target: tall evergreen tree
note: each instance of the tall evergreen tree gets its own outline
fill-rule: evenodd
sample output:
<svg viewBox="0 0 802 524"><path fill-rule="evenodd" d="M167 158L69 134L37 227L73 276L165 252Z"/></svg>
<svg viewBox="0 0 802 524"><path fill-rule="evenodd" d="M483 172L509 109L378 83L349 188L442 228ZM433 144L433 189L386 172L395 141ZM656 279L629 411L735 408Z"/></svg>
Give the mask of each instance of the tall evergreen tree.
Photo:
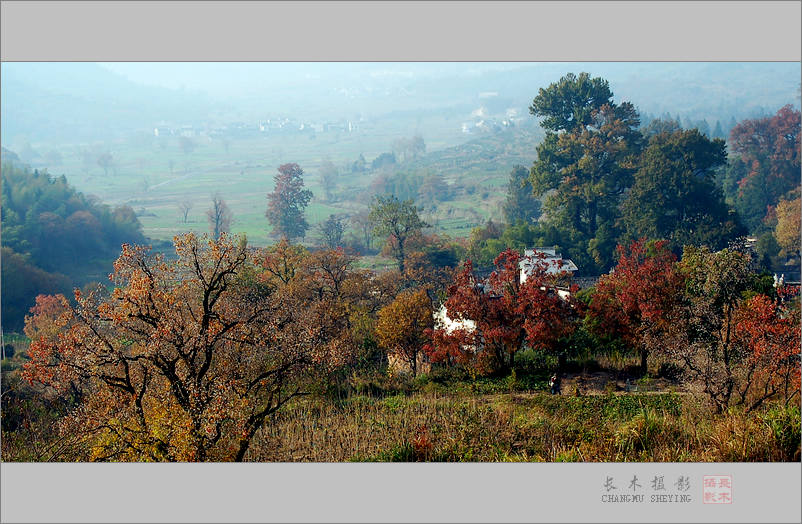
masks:
<svg viewBox="0 0 802 524"><path fill-rule="evenodd" d="M698 122L697 121L697 126L696 126L702 134L708 137L710 137L711 132L709 124L706 119L704 119Z"/></svg>
<svg viewBox="0 0 802 524"><path fill-rule="evenodd" d="M679 249L685 244L706 245L714 249L720 249L726 246L728 241L745 232L731 209L726 204L721 190L715 181L716 169L726 163L725 142L720 139L710 140L697 129L658 134L651 138L640 159L638 169L634 175L634 183L622 205L625 235L630 240L646 237L654 239L667 238L672 242L674 248Z"/></svg>
<svg viewBox="0 0 802 524"><path fill-rule="evenodd" d="M719 120L717 120L713 131L712 138L716 138L725 139L726 137L722 128L721 124Z"/></svg>
<svg viewBox="0 0 802 524"><path fill-rule="evenodd" d="M530 179L536 195L547 195L544 204L549 225L556 227L563 237L569 255L587 272L604 272L614 264L616 241L618 234L619 204L622 195L630 185L634 158L640 150L642 138L638 131L639 117L633 105L627 102L615 105L607 81L582 73L578 76L569 73L559 81L540 91L530 108L532 114L543 118L540 125L546 129L545 140L537 147L538 159L531 168Z"/></svg>

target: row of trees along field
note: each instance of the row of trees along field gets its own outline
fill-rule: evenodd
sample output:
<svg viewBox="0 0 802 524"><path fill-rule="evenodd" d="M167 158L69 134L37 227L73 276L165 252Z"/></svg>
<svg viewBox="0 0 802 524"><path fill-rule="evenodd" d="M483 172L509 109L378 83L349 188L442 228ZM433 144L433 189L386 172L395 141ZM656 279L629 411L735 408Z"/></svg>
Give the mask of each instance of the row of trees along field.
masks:
<svg viewBox="0 0 802 524"><path fill-rule="evenodd" d="M3 373L3 455L14 460L248 460L268 456L276 435L272 429L289 406L309 405L320 415L330 401L344 408L349 397L368 392L381 396L413 391L422 384L417 375L437 377L447 393L475 391L481 381L501 380L510 390L543 391L548 374L616 354L637 357L640 369L617 369L629 377L666 376L694 397L704 399L714 418L774 410L770 450L746 456L798 461L799 443L785 437L799 427L800 355L800 296L762 272L760 259L741 237L745 230L737 209L739 197L749 202L750 175L789 179L782 167L797 165L796 186L778 185L769 202L792 202L798 186L799 153L786 162L781 153L767 154L740 181L733 210L716 182L729 172L725 144L693 130L641 128L631 103L614 103L606 80L571 74L539 92L531 108L548 131L532 169L513 169L505 211L509 224L478 227L467 240L429 234L414 202L390 196L376 196L363 222L397 264L384 272L360 268L360 258L339 247L311 250L297 243L309 227L303 212L310 199L297 164L281 165L265 213L279 242L261 250L215 226L211 213L212 236L180 235L174 239L175 256L169 257L126 242L111 274L112 285L76 291L73 299L44 290L24 320L30 347L14 359L14 372ZM521 250L536 245L560 245L587 274L603 274L595 286L580 290L565 272L553 272L542 254L524 260ZM3 169L4 238L6 205L41 228L41 214L8 187ZM50 176L19 171L19 177L70 196L101 215L106 208L90 203ZM777 242L800 223L771 226L771 203L760 221ZM648 445L642 443L619 453L648 460ZM414 448L431 449L426 425L415 437ZM799 144L799 112L795 124L779 138ZM343 225L331 220L329 242L335 247ZM438 310L461 322L450 327L434 320ZM699 437L689 440L689 457L707 446ZM70 218L79 208L55 207L54 215ZM605 460L621 456L600 454L588 459ZM521 280L521 262L532 267ZM739 158L746 163L750 154L743 148Z"/></svg>

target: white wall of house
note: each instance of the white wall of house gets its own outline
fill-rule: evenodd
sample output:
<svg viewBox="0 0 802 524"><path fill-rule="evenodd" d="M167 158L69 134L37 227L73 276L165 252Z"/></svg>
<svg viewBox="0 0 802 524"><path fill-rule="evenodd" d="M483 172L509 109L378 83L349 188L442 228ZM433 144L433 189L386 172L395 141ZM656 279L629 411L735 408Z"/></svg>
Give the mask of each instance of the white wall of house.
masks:
<svg viewBox="0 0 802 524"><path fill-rule="evenodd" d="M454 330L459 329L469 332L473 332L476 328L476 322L470 319L460 320L451 319L448 314L444 303L439 309L434 312L434 319L435 327L441 329L445 329L447 333L451 334Z"/></svg>
<svg viewBox="0 0 802 524"><path fill-rule="evenodd" d="M530 250L525 250L525 258L518 263L521 270L520 278L520 282L524 284L534 268L540 261L536 256L537 253L542 253L546 256L542 260L546 265L546 274L557 274L563 272L568 272L572 273L578 269L574 262L569 259L565 259L552 248L538 248Z"/></svg>

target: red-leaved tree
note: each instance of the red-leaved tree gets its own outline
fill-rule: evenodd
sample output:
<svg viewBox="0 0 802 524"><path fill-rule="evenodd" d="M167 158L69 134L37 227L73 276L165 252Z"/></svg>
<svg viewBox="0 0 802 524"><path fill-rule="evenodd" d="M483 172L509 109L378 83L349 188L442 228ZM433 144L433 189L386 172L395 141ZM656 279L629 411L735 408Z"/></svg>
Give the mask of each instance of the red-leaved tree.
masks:
<svg viewBox="0 0 802 524"><path fill-rule="evenodd" d="M740 403L747 405L750 411L761 405L764 401L773 397L783 398L787 402L800 393L800 321L799 300L793 300L789 306L778 303L763 295L756 295L742 305L737 314L736 340L743 349L745 355L743 369L739 370L740 377L737 388Z"/></svg>
<svg viewBox="0 0 802 524"><path fill-rule="evenodd" d="M668 243L664 240L648 243L644 238L627 247L618 246L619 260L613 271L601 278L592 297L589 310L594 331L603 336L617 336L638 350L641 357L641 373L646 374L649 353L659 341L668 321L668 315L680 296L683 284L683 277L676 269L676 257L668 248Z"/></svg>
<svg viewBox="0 0 802 524"><path fill-rule="evenodd" d="M531 346L560 354L561 342L573 332L580 312L568 289L560 293L555 285L561 274L551 273L543 255L532 257L525 281L521 277L521 262L525 259L516 251L509 249L499 255L494 262L496 269L484 283L475 274L469 260L457 274L454 283L448 290L448 297L444 306L447 317L457 322L451 325L440 324L431 333L432 343L425 349L433 362L454 362L471 363L483 372L494 370L508 370L513 366L515 354L527 343Z"/></svg>
<svg viewBox="0 0 802 524"><path fill-rule="evenodd" d="M800 161L800 129L802 125L802 116L790 104L779 110L774 116L742 121L732 129L730 136L730 150L740 157L746 174L737 181L736 208L753 227L769 213L782 196L799 185Z"/></svg>

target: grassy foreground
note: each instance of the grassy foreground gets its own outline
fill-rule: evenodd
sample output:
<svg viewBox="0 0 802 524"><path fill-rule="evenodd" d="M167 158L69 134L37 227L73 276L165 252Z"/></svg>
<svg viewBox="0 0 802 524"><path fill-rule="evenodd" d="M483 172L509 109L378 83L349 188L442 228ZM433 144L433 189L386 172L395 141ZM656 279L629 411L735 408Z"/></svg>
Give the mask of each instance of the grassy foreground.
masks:
<svg viewBox="0 0 802 524"><path fill-rule="evenodd" d="M514 461L558 462L567 461L610 462L628 461L681 462L753 462L800 461L800 408L797 396L787 405L774 401L751 413L735 408L715 416L706 402L685 385L652 378L633 381L639 392L626 392L611 372L575 370L564 378L562 396L547 394L548 373L531 363L535 368L505 377L481 377L472 379L451 371L418 376L359 375L297 399L274 414L257 435L245 459L249 461L286 462L491 462ZM20 405L29 420L19 432L3 432L3 461L41 461L54 454L53 448L69 443L51 436L49 428L56 422L57 412L27 400ZM3 361L4 387L26 359L27 340L22 337L5 337L17 350L14 356ZM622 364L606 363L613 368Z"/></svg>
<svg viewBox="0 0 802 524"><path fill-rule="evenodd" d="M716 418L691 395L672 393L613 394L586 396L552 396L545 393L508 393L472 395L445 395L431 392L375 398L359 395L338 402L306 397L278 414L271 424L266 425L246 459L253 461L298 461L321 462L363 461L469 461L486 462L509 461L724 461L800 461L800 411L798 406L772 405L759 412L747 413L733 410Z"/></svg>

